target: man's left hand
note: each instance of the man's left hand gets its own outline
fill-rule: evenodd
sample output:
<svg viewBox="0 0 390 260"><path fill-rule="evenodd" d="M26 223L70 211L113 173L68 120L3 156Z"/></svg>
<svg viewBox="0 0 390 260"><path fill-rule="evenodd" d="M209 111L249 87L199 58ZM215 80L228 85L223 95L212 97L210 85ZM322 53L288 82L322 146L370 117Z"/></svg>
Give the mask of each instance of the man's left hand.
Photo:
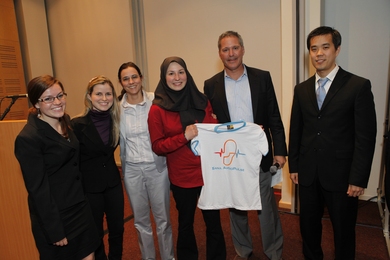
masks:
<svg viewBox="0 0 390 260"><path fill-rule="evenodd" d="M357 197L364 194L364 188L352 185L349 185L348 190L347 192L348 196L353 197Z"/></svg>
<svg viewBox="0 0 390 260"><path fill-rule="evenodd" d="M284 156L279 156L275 155L274 158L273 162L274 164L277 163L280 165L280 168L283 168L286 162L286 157Z"/></svg>

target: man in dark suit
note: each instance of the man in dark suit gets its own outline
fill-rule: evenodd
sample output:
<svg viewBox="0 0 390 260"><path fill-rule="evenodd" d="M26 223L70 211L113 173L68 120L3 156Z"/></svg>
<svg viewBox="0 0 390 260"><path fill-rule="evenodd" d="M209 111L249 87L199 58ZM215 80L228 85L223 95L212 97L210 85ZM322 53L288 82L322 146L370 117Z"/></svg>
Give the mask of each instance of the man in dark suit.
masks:
<svg viewBox="0 0 390 260"><path fill-rule="evenodd" d="M316 69L316 74L295 87L290 126L289 159L290 177L295 184L299 184L300 212L300 225L305 259L323 259L321 244L322 228L321 221L325 204L328 209L334 232L335 258L345 260L355 258L355 228L358 205L358 196L363 194L368 182L374 152L376 133L376 118L374 101L370 81L347 72L337 65L335 61L340 51L341 39L340 33L332 28L323 26L315 29L308 35L307 44L312 64ZM321 96L321 91L325 91L325 98L317 103ZM325 85L317 83L320 78L325 79Z"/></svg>
<svg viewBox="0 0 390 260"><path fill-rule="evenodd" d="M263 127L266 134L269 146L269 153L262 158L259 176L262 210L258 212L261 228L263 249L269 260L281 259L283 243L283 235L277 206L271 185L272 175L269 170L272 165L277 162L282 168L286 161L287 150L285 140L285 134L271 77L269 72L245 66L242 61L245 51L242 38L237 32L227 31L220 36L218 41L219 55L224 65L224 70L211 78L205 81L204 92L209 99L219 122L223 123L240 120L256 123ZM230 218L233 242L237 253L236 259L248 259L252 255L253 249L250 230L249 231L247 212L234 209L230 209Z"/></svg>

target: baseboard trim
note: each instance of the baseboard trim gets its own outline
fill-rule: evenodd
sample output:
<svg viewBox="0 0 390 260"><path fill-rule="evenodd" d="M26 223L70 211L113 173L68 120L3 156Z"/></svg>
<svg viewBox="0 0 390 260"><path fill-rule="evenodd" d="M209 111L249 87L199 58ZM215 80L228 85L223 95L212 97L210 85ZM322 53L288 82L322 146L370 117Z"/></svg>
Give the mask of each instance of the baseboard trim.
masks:
<svg viewBox="0 0 390 260"><path fill-rule="evenodd" d="M289 202L285 202L280 200L278 206L278 207L283 209L287 209L291 210L291 203Z"/></svg>

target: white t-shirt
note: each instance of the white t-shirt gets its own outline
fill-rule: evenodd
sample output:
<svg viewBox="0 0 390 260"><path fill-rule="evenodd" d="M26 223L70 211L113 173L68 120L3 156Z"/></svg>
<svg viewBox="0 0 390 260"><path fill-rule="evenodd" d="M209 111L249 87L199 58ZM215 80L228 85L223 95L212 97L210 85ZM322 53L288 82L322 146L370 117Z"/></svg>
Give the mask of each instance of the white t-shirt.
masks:
<svg viewBox="0 0 390 260"><path fill-rule="evenodd" d="M259 181L260 165L262 156L268 154L268 144L266 136L264 132L259 125L252 123L242 121L223 124L196 124L198 128L198 136L191 141L191 147L195 155L201 155L202 172L204 184L198 202L198 207L202 209L212 209L235 208L241 210L261 210L261 205Z"/></svg>

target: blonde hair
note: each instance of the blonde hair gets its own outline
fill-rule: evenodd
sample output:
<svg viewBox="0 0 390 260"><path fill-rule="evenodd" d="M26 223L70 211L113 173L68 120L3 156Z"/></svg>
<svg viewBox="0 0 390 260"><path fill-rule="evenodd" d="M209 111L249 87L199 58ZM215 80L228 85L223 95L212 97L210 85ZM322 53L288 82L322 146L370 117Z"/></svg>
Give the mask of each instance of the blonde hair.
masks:
<svg viewBox="0 0 390 260"><path fill-rule="evenodd" d="M117 145L119 141L120 117L120 112L119 101L114 87L112 82L106 77L102 75L100 75L91 79L88 84L84 97L85 110L84 111L83 116L88 115L89 111L93 109L93 105L91 101L88 97L88 95L91 95L93 91L95 86L99 84L107 84L111 87L113 95L113 103L110 109L109 109L112 120L112 146L116 146Z"/></svg>

